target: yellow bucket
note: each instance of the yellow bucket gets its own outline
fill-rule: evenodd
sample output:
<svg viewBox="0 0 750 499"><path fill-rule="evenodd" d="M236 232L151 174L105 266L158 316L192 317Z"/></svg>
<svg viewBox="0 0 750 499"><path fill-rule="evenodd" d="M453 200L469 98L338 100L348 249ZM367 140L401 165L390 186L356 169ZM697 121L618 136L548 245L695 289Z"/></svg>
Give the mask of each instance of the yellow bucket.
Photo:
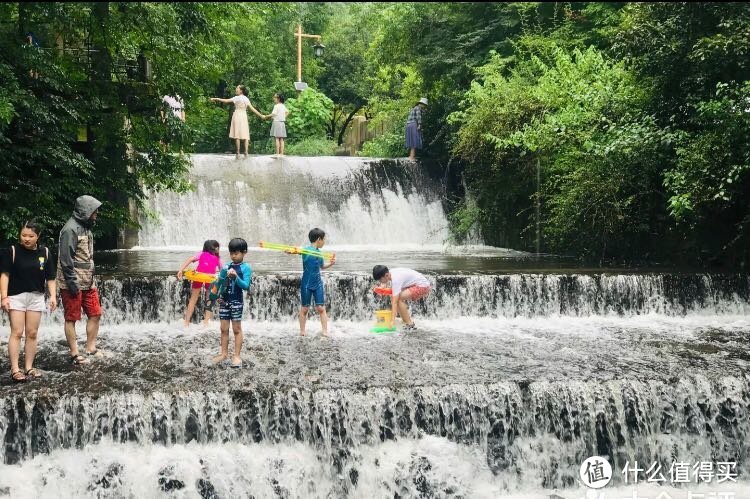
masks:
<svg viewBox="0 0 750 499"><path fill-rule="evenodd" d="M392 310L380 310L375 312L376 321L375 326L378 327L384 327L390 323L392 318Z"/></svg>

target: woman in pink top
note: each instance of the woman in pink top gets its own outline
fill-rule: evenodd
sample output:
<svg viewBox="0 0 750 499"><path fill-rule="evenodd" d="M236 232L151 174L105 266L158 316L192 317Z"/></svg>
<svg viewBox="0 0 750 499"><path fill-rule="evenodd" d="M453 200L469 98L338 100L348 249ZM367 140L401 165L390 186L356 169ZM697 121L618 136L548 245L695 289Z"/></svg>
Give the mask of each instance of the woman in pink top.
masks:
<svg viewBox="0 0 750 499"><path fill-rule="evenodd" d="M202 273L215 274L221 267L219 255L220 244L214 240L205 240L202 252L194 256L189 257L183 264L177 274L178 281L182 279L183 273L187 266L194 262L199 262L195 270ZM187 308L185 313L184 324L186 328L189 326L195 307L202 290L208 290L210 285L196 282L191 282L191 294ZM212 318L212 313L208 304L205 310L203 323L204 327L208 325L208 321Z"/></svg>

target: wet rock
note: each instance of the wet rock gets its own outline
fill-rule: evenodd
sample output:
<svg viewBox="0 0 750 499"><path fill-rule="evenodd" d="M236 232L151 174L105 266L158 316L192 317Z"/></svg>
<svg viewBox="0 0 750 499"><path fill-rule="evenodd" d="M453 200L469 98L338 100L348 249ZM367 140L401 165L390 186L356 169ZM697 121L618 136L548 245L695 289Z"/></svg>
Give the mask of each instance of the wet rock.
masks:
<svg viewBox="0 0 750 499"><path fill-rule="evenodd" d="M211 482L205 479L199 479L196 483L196 487L201 498L204 499L219 499L219 496L216 491L215 488Z"/></svg>
<svg viewBox="0 0 750 499"><path fill-rule="evenodd" d="M123 468L121 464L117 463L111 463L104 475L91 484L88 489L92 491L97 488L106 489L115 488L121 485L120 475Z"/></svg>
<svg viewBox="0 0 750 499"><path fill-rule="evenodd" d="M188 443L193 440L197 440L199 436L199 430L198 417L194 410L191 409L190 415L187 419L185 423L186 443Z"/></svg>
<svg viewBox="0 0 750 499"><path fill-rule="evenodd" d="M433 488L426 474L432 469L432 465L426 457L420 456L417 461L411 464L410 471L414 477L413 482L421 497L430 497L434 496Z"/></svg>
<svg viewBox="0 0 750 499"><path fill-rule="evenodd" d="M158 483L162 491L167 492L175 490L182 490L185 486L184 482L175 478L174 477L175 469L171 466L160 470L159 475Z"/></svg>
<svg viewBox="0 0 750 499"><path fill-rule="evenodd" d="M184 482L176 479L168 478L164 477L160 477L158 482L162 491L167 492L174 490L180 490L184 488Z"/></svg>
<svg viewBox="0 0 750 499"><path fill-rule="evenodd" d="M290 496L290 492L279 484L278 480L274 478L270 482L273 488L275 496L281 499L288 499Z"/></svg>

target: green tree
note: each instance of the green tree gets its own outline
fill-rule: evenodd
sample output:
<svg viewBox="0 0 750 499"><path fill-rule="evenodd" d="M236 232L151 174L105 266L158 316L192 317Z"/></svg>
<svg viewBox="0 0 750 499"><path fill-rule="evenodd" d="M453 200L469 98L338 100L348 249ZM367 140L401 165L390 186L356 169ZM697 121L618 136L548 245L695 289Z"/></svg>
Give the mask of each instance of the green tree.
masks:
<svg viewBox="0 0 750 499"><path fill-rule="evenodd" d="M350 122L368 103L370 88L367 81L368 72L373 68L366 57L374 32L371 24L381 6L375 3L346 3L341 5L335 16L335 22L330 22L323 36L326 47L323 62L324 69L318 80L321 89L334 103L331 119L327 127L327 135L336 140L339 146L343 143L345 133Z"/></svg>
<svg viewBox="0 0 750 499"><path fill-rule="evenodd" d="M311 88L308 88L301 92L299 97L287 99L286 104L290 114L287 119L287 123L290 134L302 138L325 138L326 127L330 121L333 107L333 102L323 93Z"/></svg>
<svg viewBox="0 0 750 499"><path fill-rule="evenodd" d="M748 83L750 79L750 28L750 7L743 3L663 3L628 4L612 50L630 63L640 76L653 82L652 100L649 107L661 126L675 130L675 155L665 165L664 182L669 191L669 210L681 233L684 248L693 254L708 253L717 261L730 258L737 262L750 257L750 241L747 230L750 213L747 201L750 178L748 174Z"/></svg>
<svg viewBox="0 0 750 499"><path fill-rule="evenodd" d="M106 3L2 4L0 14L9 21L0 28L0 74L4 75L0 85L0 159L8 168L0 187L0 200L7 209L0 214L1 238L16 238L19 223L30 216L37 216L51 229L46 236L51 237L70 215L75 198L86 192L106 202L96 230L104 244L114 245L120 228L137 225L127 208L128 198L141 202L144 187L152 190L188 188L184 175L189 165L187 157L166 153L160 143L166 131L159 115L161 96L179 89L188 99L199 89L186 74L202 79L212 72L212 58L206 42L215 35L212 29L218 10L202 4ZM153 80L147 83L137 64L139 58L148 57L154 70ZM30 30L39 38L39 48L27 46L23 34ZM88 141L75 141L80 130L87 130ZM204 64L193 64L191 59L200 59Z"/></svg>
<svg viewBox="0 0 750 499"><path fill-rule="evenodd" d="M484 171L475 172L479 182L496 171L511 167L528 190L534 183L521 180L532 175L538 161L542 172L541 198L543 207L544 247L555 252L574 252L589 256L633 255L647 246L651 235L650 216L659 211L660 159L664 156L670 137L655 125L654 120L642 112L650 96L623 64L610 61L603 53L592 48L584 51L553 48L549 62L535 55L525 64L516 66L507 79L502 74L508 61L498 56L481 70L481 82L475 82L467 95L464 110L452 116L452 120L461 124L455 151ZM505 203L494 204L485 194L477 207L488 211L486 218L504 218L516 215L494 211ZM527 231L533 231L531 214L528 209L524 218ZM538 194L532 191L527 193L531 205ZM526 246L529 250L534 237L526 237ZM514 223L506 222L506 226L517 227Z"/></svg>

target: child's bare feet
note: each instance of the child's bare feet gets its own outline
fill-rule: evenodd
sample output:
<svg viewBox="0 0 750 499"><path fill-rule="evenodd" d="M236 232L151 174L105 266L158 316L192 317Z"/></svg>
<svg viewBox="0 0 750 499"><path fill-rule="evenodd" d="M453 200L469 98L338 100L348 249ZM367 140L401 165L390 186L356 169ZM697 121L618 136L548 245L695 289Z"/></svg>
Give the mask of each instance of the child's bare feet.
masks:
<svg viewBox="0 0 750 499"><path fill-rule="evenodd" d="M300 336L306 336L306 332L303 330L304 331L300 331Z"/></svg>
<svg viewBox="0 0 750 499"><path fill-rule="evenodd" d="M326 341L330 339L330 337L328 333L327 332L323 332L320 337L321 342L322 341Z"/></svg>
<svg viewBox="0 0 750 499"><path fill-rule="evenodd" d="M232 359L231 367L241 367L242 365L242 361L240 357L238 356L233 356Z"/></svg>
<svg viewBox="0 0 750 499"><path fill-rule="evenodd" d="M227 359L227 355L225 354L221 354L212 358L212 362L215 364L221 363Z"/></svg>

